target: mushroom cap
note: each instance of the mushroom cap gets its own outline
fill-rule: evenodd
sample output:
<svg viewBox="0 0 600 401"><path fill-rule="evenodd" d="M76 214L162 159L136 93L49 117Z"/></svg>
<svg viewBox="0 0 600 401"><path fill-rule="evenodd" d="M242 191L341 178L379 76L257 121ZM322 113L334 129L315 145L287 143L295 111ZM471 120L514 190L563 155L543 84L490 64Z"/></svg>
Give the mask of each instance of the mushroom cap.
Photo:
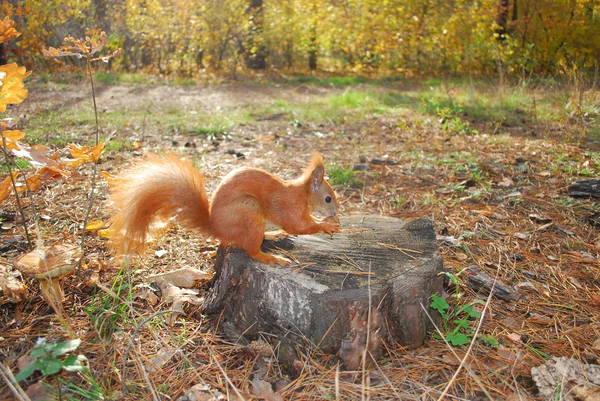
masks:
<svg viewBox="0 0 600 401"><path fill-rule="evenodd" d="M22 256L16 261L15 266L23 275L39 279L47 279L58 278L67 275L75 270L77 260L81 257L82 253L79 246L66 244L68 245L55 245L49 248L38 248Z"/></svg>

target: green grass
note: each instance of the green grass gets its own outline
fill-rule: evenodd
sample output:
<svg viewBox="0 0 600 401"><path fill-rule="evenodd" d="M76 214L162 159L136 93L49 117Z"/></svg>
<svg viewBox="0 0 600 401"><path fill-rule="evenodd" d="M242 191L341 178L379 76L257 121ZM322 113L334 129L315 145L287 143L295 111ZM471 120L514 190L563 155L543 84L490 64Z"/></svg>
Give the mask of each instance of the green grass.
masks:
<svg viewBox="0 0 600 401"><path fill-rule="evenodd" d="M165 135L176 134L213 137L227 135L236 124L252 123L273 116L297 128L312 123L331 123L335 124L359 122L381 117L396 119L408 129L411 122L420 125L440 122L439 129L451 135L471 135L479 133L502 133L506 128L536 125L543 131L543 123L563 124L572 122L573 96L562 88L530 89L523 87L498 88L487 82L473 83L456 79L446 80L435 78L420 82L394 76L372 79L361 77L330 77L298 76L291 82L332 87L325 95L299 100L279 99L263 105L245 105L213 112L204 111L195 113L185 109L144 103L120 110L110 110L100 114L101 133L130 130L141 133L158 131ZM93 131L94 119L90 100L77 105L40 113L23 122L29 142L62 146L67 143L87 140ZM600 103L596 92L584 95L581 110L587 112L585 124L570 124L572 137L600 137ZM150 84L149 78L140 74L115 74L98 72L95 76L98 82L109 84ZM59 85L60 77L41 75L36 81L41 85ZM163 84L184 85L196 85L194 79L171 79ZM126 143L114 143L115 150L126 147ZM489 143L495 142L491 137Z"/></svg>
<svg viewBox="0 0 600 401"><path fill-rule="evenodd" d="M146 84L150 82L148 78L140 74L136 73L127 73L119 74L100 72L96 72L94 75L95 81L101 83L109 85L113 85L122 83L137 84Z"/></svg>
<svg viewBox="0 0 600 401"><path fill-rule="evenodd" d="M159 131L162 135L179 134L194 136L218 136L226 134L237 124L250 122L249 111L242 109L213 113L203 112L193 113L177 107L164 108L160 113L153 112L155 106L151 104L145 104L136 109L120 109L108 111L99 115L100 133L109 133L115 130L119 132L131 128L142 133L146 130ZM25 130L28 142L60 146L89 139L94 130L95 120L93 109L89 101L67 110L63 109L53 110L41 113L25 121ZM116 138L109 142L108 149L117 150L126 148L131 145L125 142L119 142Z"/></svg>
<svg viewBox="0 0 600 401"><path fill-rule="evenodd" d="M329 178L328 181L331 185L338 186L345 186L355 188L359 188L363 186L363 181L357 176L355 171L350 168L346 168L341 166L335 165L329 165L326 167L326 171Z"/></svg>
<svg viewBox="0 0 600 401"><path fill-rule="evenodd" d="M347 86L360 84L365 83L370 81L366 77L353 77L349 76L345 77L323 77L313 76L300 75L291 80L291 84L308 84L322 86Z"/></svg>

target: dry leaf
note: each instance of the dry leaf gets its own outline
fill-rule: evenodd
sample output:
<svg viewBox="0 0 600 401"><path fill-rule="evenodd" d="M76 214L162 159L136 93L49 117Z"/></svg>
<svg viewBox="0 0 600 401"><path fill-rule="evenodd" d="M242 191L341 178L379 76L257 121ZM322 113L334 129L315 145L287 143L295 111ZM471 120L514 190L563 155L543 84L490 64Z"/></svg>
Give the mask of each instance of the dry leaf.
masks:
<svg viewBox="0 0 600 401"><path fill-rule="evenodd" d="M27 72L25 67L20 67L15 63L0 66L0 112L5 112L7 104L19 104L27 97L28 91L24 88L23 79L27 77L31 72Z"/></svg>
<svg viewBox="0 0 600 401"><path fill-rule="evenodd" d="M532 398L526 394L514 393L512 393L507 396L506 401L528 401L532 400Z"/></svg>
<svg viewBox="0 0 600 401"><path fill-rule="evenodd" d="M158 296L152 291L150 289L146 289L140 292L139 292L134 295L134 299L141 299L147 301L149 305L153 306L158 304L160 300Z"/></svg>
<svg viewBox="0 0 600 401"><path fill-rule="evenodd" d="M10 196L12 189L13 189L11 177L9 176L4 179L4 180L0 185L0 202L1 202ZM18 172L14 172L12 173L13 179L17 177L18 176Z"/></svg>
<svg viewBox="0 0 600 401"><path fill-rule="evenodd" d="M155 255L159 258L161 258L167 254L168 254L168 251L166 250L157 250L156 252L155 250Z"/></svg>
<svg viewBox="0 0 600 401"><path fill-rule="evenodd" d="M0 291L1 291L8 296L10 302L15 303L19 302L25 299L27 292L27 287L22 281L18 279L18 273L10 272L8 266L0 264Z"/></svg>
<svg viewBox="0 0 600 401"><path fill-rule="evenodd" d="M169 284L183 288L192 288L200 281L204 281L210 279L211 275L198 269L192 268L184 268L148 277L148 281L160 284Z"/></svg>
<svg viewBox="0 0 600 401"><path fill-rule="evenodd" d="M86 146L82 146L75 144L68 144L69 150L72 156L75 160L74 161L70 160L68 162L72 164L76 167L86 162L96 162L99 158L101 154L104 149L104 143L102 142L92 148Z"/></svg>
<svg viewBox="0 0 600 401"><path fill-rule="evenodd" d="M258 376L254 376L256 377L252 380L252 385L253 389L252 390L253 394L262 398L268 401L283 401L282 396L278 393L273 392L272 385L265 381L258 378Z"/></svg>
<svg viewBox="0 0 600 401"><path fill-rule="evenodd" d="M112 232L112 231L109 227L108 229L104 229L98 230L97 235L102 238L111 238Z"/></svg>
<svg viewBox="0 0 600 401"><path fill-rule="evenodd" d="M19 150L20 148L18 141L24 137L25 133L19 130L6 130L8 131L3 131L2 136L3 134L6 145L6 149L11 150Z"/></svg>
<svg viewBox="0 0 600 401"><path fill-rule="evenodd" d="M498 186L502 187L507 188L514 186L514 184L513 180L508 177L504 177L502 181L498 183Z"/></svg>
<svg viewBox="0 0 600 401"><path fill-rule="evenodd" d="M112 175L109 173L105 171L100 171L100 173L105 179L109 185L110 186L111 186L116 183L117 179Z"/></svg>
<svg viewBox="0 0 600 401"><path fill-rule="evenodd" d="M101 228L105 225L104 221L100 220L96 220L91 222L90 222L86 225L85 230L88 231L93 231L97 230Z"/></svg>
<svg viewBox="0 0 600 401"><path fill-rule="evenodd" d="M177 348L163 348L155 355L149 357L149 361L146 364L146 368L148 372L154 372L159 371L162 367L173 359L177 355L181 356L181 351Z"/></svg>
<svg viewBox="0 0 600 401"><path fill-rule="evenodd" d="M199 291L190 289L182 289L170 284L165 283L163 284L159 284L163 294L162 299L166 304L172 303L171 309L181 314L185 314L183 306L185 303L189 303L193 305L200 305L203 303L203 299L197 297ZM172 323L175 316L171 315L166 317L167 323Z"/></svg>

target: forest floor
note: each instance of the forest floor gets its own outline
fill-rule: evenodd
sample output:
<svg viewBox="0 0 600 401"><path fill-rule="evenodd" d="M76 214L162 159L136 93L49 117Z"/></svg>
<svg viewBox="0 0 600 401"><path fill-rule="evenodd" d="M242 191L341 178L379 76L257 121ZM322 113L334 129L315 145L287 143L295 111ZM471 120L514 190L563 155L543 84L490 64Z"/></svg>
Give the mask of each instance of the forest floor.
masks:
<svg viewBox="0 0 600 401"><path fill-rule="evenodd" d="M372 399L437 400L449 384L448 399L544 399L532 378L532 369L557 355L595 364L600 356L600 219L600 206L592 199L573 198L567 193L570 182L600 175L600 153L596 151L600 108L600 92L587 90L581 97L567 87L501 88L489 85L391 82L338 84L318 81L261 84L179 85L152 83L97 84L101 138L112 135L98 169L115 175L145 153L172 152L190 157L205 174L209 195L227 172L242 166L259 167L286 178L298 175L314 150L323 153L329 179L338 194L343 214L379 214L409 220L425 216L433 220L448 277L446 300L450 305L443 333L455 329L471 339L479 319L457 314L462 305L473 304L479 312L488 293L475 289L468 277L476 271L494 277L517 295L506 301L493 296L465 365L453 379L468 346L451 347L433 333L424 346L410 351L390 342L386 356L368 371L342 371L337 356L323 354L308 344L295 344L298 371L278 361L279 344L266 345L271 358L222 338L218 316L205 316L189 303L185 315L166 321L157 315L146 324L141 321L172 306L157 297L148 275L192 266L207 272L206 278L196 286L201 297L210 276L217 244L174 226L155 242L146 257L132 260L127 270L109 253L106 240L93 231L88 234L82 272L64 280L64 317L81 344L75 353L89 358L89 375L65 372L43 378L38 372L20 384L26 389L42 379L68 399L176 399L193 389L197 400L239 399L340 400ZM85 82L31 81L28 100L9 111L26 135L22 142L41 143L62 151L67 143L91 144L94 130L90 91ZM41 296L36 282L26 279L29 294L21 303L11 303L7 295L0 295L0 359L15 373L26 364L23 360L41 337L49 342L69 339L64 326ZM28 226L33 228L33 205L40 217L40 234L46 245L79 243L90 190L90 179L54 179L23 199ZM2 204L1 261L8 266L23 252L26 245L14 197ZM107 181L100 177L91 219L107 223L110 215ZM10 389L1 382L0 399L10 399ZM558 395L574 390L572 384L559 386ZM368 166L363 172L353 169L359 163ZM91 166L79 168L89 178Z"/></svg>

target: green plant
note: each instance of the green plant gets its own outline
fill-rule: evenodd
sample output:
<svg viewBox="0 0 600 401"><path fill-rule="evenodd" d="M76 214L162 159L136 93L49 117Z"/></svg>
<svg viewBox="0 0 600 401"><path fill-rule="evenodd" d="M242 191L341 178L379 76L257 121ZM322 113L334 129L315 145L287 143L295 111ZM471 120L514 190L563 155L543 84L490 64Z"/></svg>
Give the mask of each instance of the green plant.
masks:
<svg viewBox="0 0 600 401"><path fill-rule="evenodd" d="M356 177L356 173L353 169L349 168L345 168L337 165L331 165L333 166L328 166L326 170L329 177L329 183L332 185L342 185L351 187L358 188L362 187L362 181Z"/></svg>
<svg viewBox="0 0 600 401"><path fill-rule="evenodd" d="M128 302L131 296L129 283L124 282L125 274L122 270L114 280L111 290L116 294L116 297L106 296L101 292L92 297L92 306L88 306L84 307L84 312L89 316L94 328L98 331L99 335L104 338L110 339L113 333L119 329L118 323L126 321L127 304L121 300L121 295L124 294Z"/></svg>
<svg viewBox="0 0 600 401"><path fill-rule="evenodd" d="M434 294L431 298L430 308L439 312L442 318L443 332L446 340L451 344L457 346L468 344L473 339L473 331L470 327L469 323L469 319L474 318L476 319L481 317L481 314L473 309L474 304L483 304L482 300L476 300L471 303L462 306L455 310L450 309L449 304L441 297Z"/></svg>
<svg viewBox="0 0 600 401"><path fill-rule="evenodd" d="M442 129L451 133L464 135L467 134L475 134L475 135L479 134L479 131L471 127L469 122L464 120L459 117L455 117L451 119L445 119L445 122L443 124Z"/></svg>
<svg viewBox="0 0 600 401"><path fill-rule="evenodd" d="M393 208L399 209L403 207L408 202L408 198L403 196L397 195L393 198L392 205L395 207Z"/></svg>
<svg viewBox="0 0 600 401"><path fill-rule="evenodd" d="M80 338L63 342L53 343L47 343L45 338L40 338L35 346L29 354L33 361L22 369L15 377L17 381L22 381L32 375L35 371L39 370L43 376L51 376L58 373L62 370L73 372L80 372L87 369L86 363L87 359L84 355L70 355L62 359L60 357L78 348L81 342Z"/></svg>

